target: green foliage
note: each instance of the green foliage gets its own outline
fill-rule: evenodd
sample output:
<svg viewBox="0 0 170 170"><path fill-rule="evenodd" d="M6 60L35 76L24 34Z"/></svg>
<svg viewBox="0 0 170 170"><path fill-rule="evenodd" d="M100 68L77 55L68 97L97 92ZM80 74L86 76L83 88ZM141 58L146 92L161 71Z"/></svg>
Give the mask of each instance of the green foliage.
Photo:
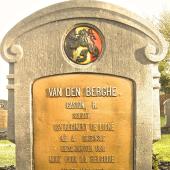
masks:
<svg viewBox="0 0 170 170"><path fill-rule="evenodd" d="M159 25L159 30L163 35L166 41L169 42L169 47L168 52L166 56L165 60L161 61L159 65L159 70L161 74L160 82L161 86L161 90L166 93L170 93L170 63L168 63L168 59L170 59L170 12L164 12L160 17L159 23L158 27Z"/></svg>
<svg viewBox="0 0 170 170"><path fill-rule="evenodd" d="M161 75L160 80L161 87L161 91L165 92L166 94L169 93L170 93L170 74L166 73L164 69L163 68L161 72L160 70Z"/></svg>
<svg viewBox="0 0 170 170"><path fill-rule="evenodd" d="M152 157L152 169L155 170L159 170L159 154L154 154L153 152Z"/></svg>
<svg viewBox="0 0 170 170"><path fill-rule="evenodd" d="M163 35L166 41L170 43L170 13L169 11L165 11L161 14L159 22L159 30ZM165 58L170 57L170 46L168 50L167 57Z"/></svg>
<svg viewBox="0 0 170 170"><path fill-rule="evenodd" d="M162 34L163 34L166 40L166 41L170 42L170 31L169 33L170 27L170 12L169 11L165 11L161 14L159 22L159 29Z"/></svg>

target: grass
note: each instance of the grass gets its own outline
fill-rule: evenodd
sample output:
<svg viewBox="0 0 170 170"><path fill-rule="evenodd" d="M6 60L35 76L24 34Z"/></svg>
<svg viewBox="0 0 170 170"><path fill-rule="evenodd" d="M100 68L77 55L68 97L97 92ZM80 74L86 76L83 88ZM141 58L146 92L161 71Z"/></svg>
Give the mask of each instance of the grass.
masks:
<svg viewBox="0 0 170 170"><path fill-rule="evenodd" d="M165 161L170 161L170 134L164 134L161 136L161 140L160 140L153 144L153 150L155 154L159 154L159 156L158 156L160 160ZM166 116L161 116L161 127L164 127L166 124Z"/></svg>
<svg viewBox="0 0 170 170"><path fill-rule="evenodd" d="M159 156L157 156L161 159L160 160L166 161L170 161L170 134L165 134L161 136L161 140L160 140L153 144L153 150L155 154L159 154ZM166 124L166 118L165 116L161 116L161 127L164 127Z"/></svg>
<svg viewBox="0 0 170 170"><path fill-rule="evenodd" d="M166 161L170 161L170 134L165 134L161 136L161 140L160 140L157 142L153 144L153 150L155 154L159 154L160 161L161 160Z"/></svg>
<svg viewBox="0 0 170 170"><path fill-rule="evenodd" d="M6 140L0 140L0 167L11 166L11 165L15 165L15 144L12 143Z"/></svg>

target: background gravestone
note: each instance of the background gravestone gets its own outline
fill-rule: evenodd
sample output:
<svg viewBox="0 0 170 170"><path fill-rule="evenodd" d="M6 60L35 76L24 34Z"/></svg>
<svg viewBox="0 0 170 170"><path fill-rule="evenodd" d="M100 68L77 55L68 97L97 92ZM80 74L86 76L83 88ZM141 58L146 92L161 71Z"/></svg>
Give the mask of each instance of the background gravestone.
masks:
<svg viewBox="0 0 170 170"><path fill-rule="evenodd" d="M170 98L170 94L165 94L167 95L163 94L160 93L160 112L163 116L164 114L164 102L168 99Z"/></svg>
<svg viewBox="0 0 170 170"><path fill-rule="evenodd" d="M1 47L2 55L10 64L8 89L9 91L9 115L14 122L9 128L9 136L11 140L15 140L16 146L17 170L57 169L78 169L83 168L96 169L99 164L102 169L113 170L114 167L118 170L130 170L134 169L139 170L152 170L152 141L160 139L159 78L157 63L163 59L167 51L167 44L158 32L148 23L134 14L121 8L105 3L93 1L88 1L76 0L54 5L41 10L30 16L19 23L7 34L2 43ZM81 151L77 153L67 148L77 147L81 144L85 145L85 142L89 143L87 148L89 152ZM82 116L80 120L75 121L77 115ZM76 155L79 155L81 159L78 160ZM85 109L83 116L81 111ZM116 149L118 155L114 154ZM97 141L90 142L92 139ZM96 146L97 142L101 144ZM127 146L124 142L128 142ZM77 131L82 130L82 133ZM73 132L68 133L69 130ZM127 133L125 133L127 127Z"/></svg>
<svg viewBox="0 0 170 170"><path fill-rule="evenodd" d="M8 110L7 112L8 108L7 110L8 105L7 107L7 101L5 100L0 100L0 129L3 130L7 130L7 124Z"/></svg>
<svg viewBox="0 0 170 170"><path fill-rule="evenodd" d="M7 137L7 131L8 117L7 102L6 100L0 100L0 139L3 139Z"/></svg>
<svg viewBox="0 0 170 170"><path fill-rule="evenodd" d="M166 115L167 119L166 123L166 127L170 127L170 99L167 99L164 103L164 114Z"/></svg>

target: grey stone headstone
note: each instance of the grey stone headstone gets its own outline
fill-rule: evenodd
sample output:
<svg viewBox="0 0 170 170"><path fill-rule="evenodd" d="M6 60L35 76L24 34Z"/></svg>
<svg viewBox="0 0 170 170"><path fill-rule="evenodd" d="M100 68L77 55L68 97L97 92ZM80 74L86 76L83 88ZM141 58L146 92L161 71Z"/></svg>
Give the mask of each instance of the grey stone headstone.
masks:
<svg viewBox="0 0 170 170"><path fill-rule="evenodd" d="M8 120L7 119L8 111L7 100L0 100L0 131L7 131L7 124ZM1 137L1 133L0 135Z"/></svg>
<svg viewBox="0 0 170 170"><path fill-rule="evenodd" d="M10 68L8 77L9 81L8 90L9 104L9 119L10 125L8 134L11 140L15 140L16 148L17 170L34 170L34 161L33 152L34 140L33 136L34 132L33 119L34 115L32 102L33 98L32 93L32 86L36 80L49 76L71 74L79 74L82 76L86 73L94 74L99 73L103 75L107 75L123 77L129 80L133 83L133 126L133 152L132 169L141 170L152 170L152 141L160 139L160 122L159 99L159 81L158 62L164 58L167 52L167 44L158 31L150 24L141 18L126 10L110 4L89 0L75 0L53 5L41 10L28 17L16 25L13 29L8 32L1 45L1 53L3 58L9 62ZM66 54L64 47L66 36L70 31L78 25L85 25L98 29L102 33L104 43L102 56L99 60L87 65L79 65L69 59Z"/></svg>
<svg viewBox="0 0 170 170"><path fill-rule="evenodd" d="M166 123L166 127L170 127L170 99L167 99L164 103L164 114L165 114L167 119Z"/></svg>

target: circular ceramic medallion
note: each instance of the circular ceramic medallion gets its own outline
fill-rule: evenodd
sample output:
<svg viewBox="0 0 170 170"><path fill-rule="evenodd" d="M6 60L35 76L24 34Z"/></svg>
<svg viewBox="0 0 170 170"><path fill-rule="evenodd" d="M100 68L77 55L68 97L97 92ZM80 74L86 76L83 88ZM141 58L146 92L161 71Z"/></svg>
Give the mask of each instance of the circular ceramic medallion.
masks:
<svg viewBox="0 0 170 170"><path fill-rule="evenodd" d="M103 50L103 46L102 42L101 33L94 28L95 27L84 25L86 26L78 26L72 29L67 35L65 39L64 49L67 56L71 61L77 64L84 65L90 64L91 63L95 61L99 58L100 58Z"/></svg>

